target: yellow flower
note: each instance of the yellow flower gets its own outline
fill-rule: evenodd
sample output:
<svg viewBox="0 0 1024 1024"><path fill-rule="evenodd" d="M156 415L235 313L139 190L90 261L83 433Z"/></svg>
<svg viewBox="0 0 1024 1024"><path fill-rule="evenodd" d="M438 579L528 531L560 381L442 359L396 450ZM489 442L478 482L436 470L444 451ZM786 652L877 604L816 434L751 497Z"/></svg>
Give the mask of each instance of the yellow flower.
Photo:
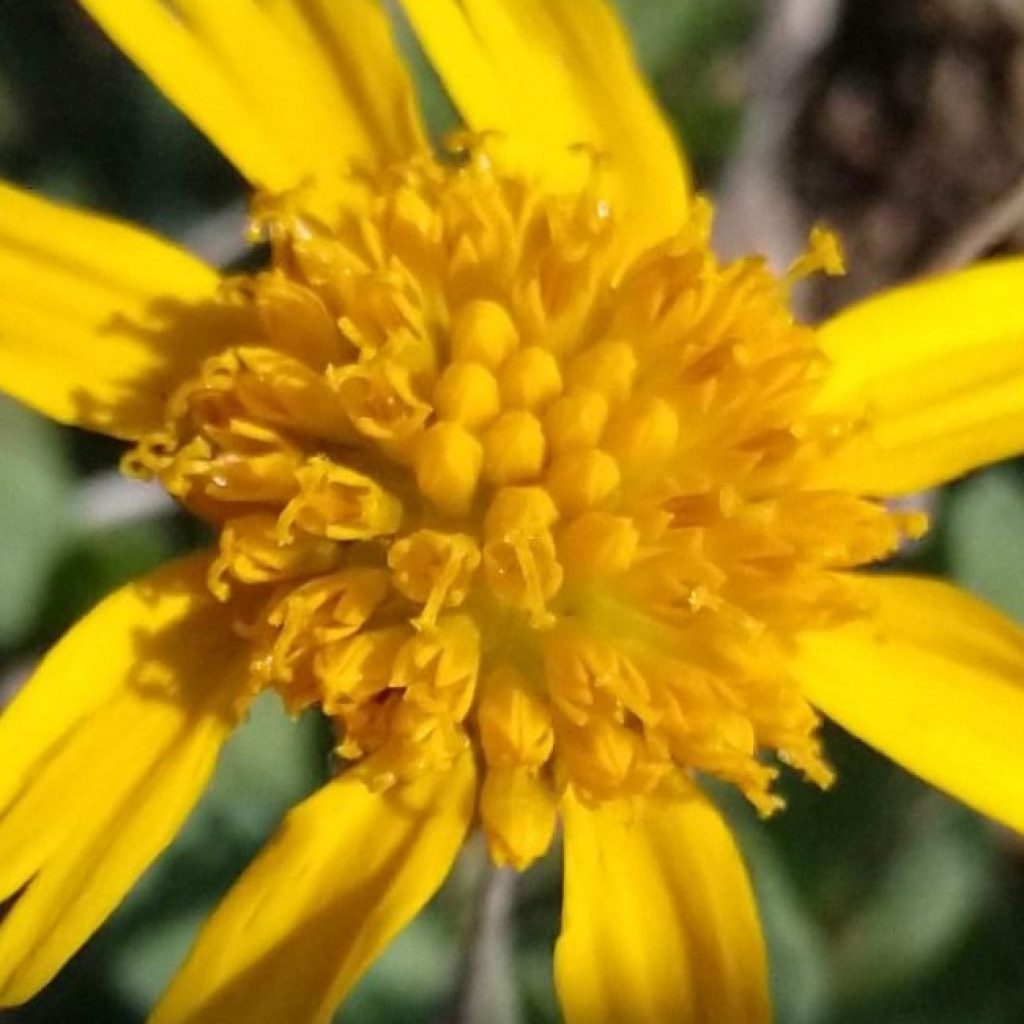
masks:
<svg viewBox="0 0 1024 1024"><path fill-rule="evenodd" d="M817 709L972 806L1024 831L1024 638L1017 627L941 582L855 574L925 528L921 516L891 511L883 502L1024 449L1024 261L1014 258L905 288L855 307L816 330L794 323L786 304L793 278L842 264L835 241L823 231L781 281L757 258L722 265L709 248L709 216L602 0L403 0L412 25L464 117L468 131L440 155L430 151L382 9L374 0L81 0L110 35L244 173L256 191L252 231L272 248L269 270L230 279L143 232L0 188L0 387L50 416L132 441L126 470L158 481L220 534L216 549L169 566L108 598L58 644L0 722L0 939L0 1002L29 999L83 943L177 830L203 788L223 742L258 692L274 689L290 711L316 707L335 725L342 772L296 810L213 915L154 1017L155 1021L325 1021L368 964L441 885L471 825L480 823L495 861L522 869L547 849L559 818L565 837L565 906L554 971L568 1020L748 1024L769 1019L764 952L749 884L728 830L699 787L704 776L731 781L766 815L780 805L771 784L781 763L826 786L832 777L816 740Z"/></svg>

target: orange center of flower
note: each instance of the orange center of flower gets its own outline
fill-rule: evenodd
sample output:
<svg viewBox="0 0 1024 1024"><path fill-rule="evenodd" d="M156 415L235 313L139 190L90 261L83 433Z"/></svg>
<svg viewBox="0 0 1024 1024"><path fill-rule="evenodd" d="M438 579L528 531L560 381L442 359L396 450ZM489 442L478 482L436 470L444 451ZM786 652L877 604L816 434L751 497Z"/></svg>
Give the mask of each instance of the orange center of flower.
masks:
<svg viewBox="0 0 1024 1024"><path fill-rule="evenodd" d="M171 493L219 529L219 552L208 573L212 593L243 608L256 685L275 688L293 710L316 705L337 724L339 754L375 788L447 766L471 743L486 771L479 810L496 860L523 866L547 847L562 786L592 801L642 794L676 771L709 773L736 784L766 814L781 802L770 790L775 756L824 786L831 778L815 738L816 717L786 672L786 647L796 630L842 621L860 611L837 571L882 558L922 523L846 493L808 489L800 482L839 428L807 411L827 367L811 330L795 324L787 310L788 287L755 258L721 266L709 248L706 205L695 203L689 227L647 253L627 254L596 178L580 195L552 196L520 176L502 172L479 145L457 167L422 158L383 175L362 213L326 226L289 202L267 204L258 221L272 242L273 269L232 283L223 301L253 304L260 316L250 341L209 358L169 401L164 429L143 439L126 461L130 471L159 478ZM794 272L836 268L828 236L820 235Z"/></svg>

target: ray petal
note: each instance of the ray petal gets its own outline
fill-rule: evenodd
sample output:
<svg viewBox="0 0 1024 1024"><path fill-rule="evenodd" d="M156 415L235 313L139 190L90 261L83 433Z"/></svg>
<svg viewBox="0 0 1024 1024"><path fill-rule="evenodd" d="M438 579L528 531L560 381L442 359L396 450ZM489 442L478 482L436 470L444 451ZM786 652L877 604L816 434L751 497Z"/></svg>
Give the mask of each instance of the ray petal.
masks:
<svg viewBox="0 0 1024 1024"><path fill-rule="evenodd" d="M511 156L558 187L577 187L596 153L606 170L614 204L621 209L621 221L637 249L671 235L686 221L690 194L688 172L679 150L638 69L621 25L605 0L401 0L420 39L471 130L501 134Z"/></svg>
<svg viewBox="0 0 1024 1024"><path fill-rule="evenodd" d="M814 483L883 496L904 494L950 480L972 469L1024 451L1024 258L1009 258L982 263L970 269L900 287L853 306L819 328L820 343L834 366L818 401L819 412L863 421L864 428L816 469Z"/></svg>
<svg viewBox="0 0 1024 1024"><path fill-rule="evenodd" d="M232 340L245 326L245 312L214 302L221 280L215 270L171 244L125 224L53 203L19 189L0 183L0 390L60 421L130 439L160 424L168 392L203 356Z"/></svg>
<svg viewBox="0 0 1024 1024"><path fill-rule="evenodd" d="M556 986L568 1024L658 1024L667 1020L690 1024L756 1024L770 1020L765 954L756 907L747 874L728 827L708 801L695 790L646 798L634 808L608 803L590 808L569 794L565 800L565 886L562 933L556 949Z"/></svg>
<svg viewBox="0 0 1024 1024"><path fill-rule="evenodd" d="M251 0L169 0L79 0L114 41L256 187L279 193L312 182L328 200L337 199L341 178L353 169L408 155L422 147L422 133L415 115L411 87L393 44L383 8L376 0L348 0L342 5L321 0L275 0L266 4Z"/></svg>
<svg viewBox="0 0 1024 1024"><path fill-rule="evenodd" d="M164 568L108 597L57 644L0 720L0 901L11 900L0 924L0 1006L21 1003L43 987L109 914L139 876L172 839L202 791L224 740L230 734L247 691L247 665L222 608L215 607L203 584L207 558L195 557Z"/></svg>
<svg viewBox="0 0 1024 1024"><path fill-rule="evenodd" d="M1024 833L1024 640L1024 630L979 600L938 580L889 575L863 578L859 584L875 611L871 619L828 631L802 634L791 666L810 700L825 714L914 773L980 811Z"/></svg>
<svg viewBox="0 0 1024 1024"><path fill-rule="evenodd" d="M462 843L473 812L475 789L473 759L465 754L450 771L374 794L362 780L349 773L332 782L289 813L276 836L248 869L204 927L188 960L154 1013L151 1024L215 1024L235 1020L255 1024L278 1024L283 1021L325 1022L366 968L437 890L447 874Z"/></svg>

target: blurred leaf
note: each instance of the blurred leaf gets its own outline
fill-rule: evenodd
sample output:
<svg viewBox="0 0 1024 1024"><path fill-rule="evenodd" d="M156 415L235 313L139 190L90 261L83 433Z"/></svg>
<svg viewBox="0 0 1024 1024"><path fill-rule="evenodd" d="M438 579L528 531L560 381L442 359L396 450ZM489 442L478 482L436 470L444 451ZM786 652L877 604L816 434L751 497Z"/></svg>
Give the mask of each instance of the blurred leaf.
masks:
<svg viewBox="0 0 1024 1024"><path fill-rule="evenodd" d="M846 1006L828 1024L1005 1024L1019 1024L1024 1018L1024 988L1021 984L1020 950L1024 944L1024 918L1020 913L1024 892L1024 880L1009 861L991 864L989 897L977 906L974 924L949 953L939 956L927 970L897 987L881 990L876 997L862 999Z"/></svg>
<svg viewBox="0 0 1024 1024"><path fill-rule="evenodd" d="M143 521L80 534L73 545L65 549L49 589L44 617L55 629L61 629L88 611L105 596L131 580L155 568L179 553L165 522Z"/></svg>
<svg viewBox="0 0 1024 1024"><path fill-rule="evenodd" d="M755 826L742 828L742 848L754 880L769 954L773 1002L779 1024L814 1024L826 1020L831 998L827 942L820 925L794 884L787 866L762 829Z"/></svg>
<svg viewBox="0 0 1024 1024"><path fill-rule="evenodd" d="M1024 623L1024 481L1014 468L1005 466L976 475L954 490L948 501L947 520L950 565L954 578L967 588L996 605Z"/></svg>
<svg viewBox="0 0 1024 1024"><path fill-rule="evenodd" d="M321 741L320 719L313 713L296 720L289 717L279 699L274 694L265 694L253 706L247 720L225 747L215 776L193 823L198 829L207 824L203 814L229 827L234 834L252 844L261 844L289 808L312 793L327 778L329 764L326 750Z"/></svg>
<svg viewBox="0 0 1024 1024"><path fill-rule="evenodd" d="M137 1008L140 1015L150 1009L166 986L178 965L183 961L207 913L206 909L194 907L146 929L116 951L111 964L115 990L129 1004Z"/></svg>
<svg viewBox="0 0 1024 1024"><path fill-rule="evenodd" d="M986 903L994 860L990 838L983 822L970 812L937 795L916 809L910 826L864 907L846 926L838 939L836 973L840 995L848 1002L883 1000L926 974L963 939Z"/></svg>
<svg viewBox="0 0 1024 1024"><path fill-rule="evenodd" d="M6 399L0 399L0 433L4 454L0 462L0 564L3 568L0 590L0 647L9 645L21 637L31 624L44 596L46 586L56 562L68 543L72 528L68 512L71 492L71 474L61 450L61 436L58 429L35 414Z"/></svg>
<svg viewBox="0 0 1024 1024"><path fill-rule="evenodd" d="M458 128L461 122L460 117L413 31L400 4L393 0L389 0L388 7L395 26L397 43L412 79L421 114L431 139L435 145L443 144L445 137Z"/></svg>
<svg viewBox="0 0 1024 1024"><path fill-rule="evenodd" d="M22 115L17 103L17 98L5 74L0 73L0 154L18 137L22 130Z"/></svg>
<svg viewBox="0 0 1024 1024"><path fill-rule="evenodd" d="M432 904L401 932L355 989L336 1018L339 1024L360 1024L365 1021L383 1024L419 1024L436 1016L454 990L461 951L456 936L436 905Z"/></svg>
<svg viewBox="0 0 1024 1024"><path fill-rule="evenodd" d="M561 927L563 851L560 833L556 833L552 848L525 873L520 880L515 937L518 950L518 970L525 1016L533 1024L557 1024L562 1020L555 996L553 964L554 949Z"/></svg>
<svg viewBox="0 0 1024 1024"><path fill-rule="evenodd" d="M662 104L676 128L700 180L711 180L728 154L741 125L741 107L746 84L741 57L758 23L759 5L747 0L617 0L617 5L628 28L641 63Z"/></svg>
<svg viewBox="0 0 1024 1024"><path fill-rule="evenodd" d="M780 841L779 827L787 821L788 811L784 810L767 821L759 817L752 807L734 787L719 781L704 779L704 787L732 829L754 885L756 899L768 952L772 1001L778 1024L817 1024L828 1019L827 1013L831 1003L831 985L828 942L820 917L820 908L813 904L814 887L797 885L801 874L806 872L806 862L789 857L786 844Z"/></svg>
<svg viewBox="0 0 1024 1024"><path fill-rule="evenodd" d="M656 75L677 62L682 54L688 55L693 65L704 66L714 58L722 47L745 35L752 20L752 4L747 0L615 0L615 4L628 28L640 61L650 75Z"/></svg>
<svg viewBox="0 0 1024 1024"><path fill-rule="evenodd" d="M520 959L519 978L522 988L525 1019L531 1024L560 1024L563 1020L556 996L553 967L553 958L551 949L543 947L527 951Z"/></svg>
<svg viewBox="0 0 1024 1024"><path fill-rule="evenodd" d="M654 75L675 57L680 48L686 46L695 26L709 7L705 0L688 3L684 3L661 0L616 0L616 5L629 30L630 36L641 63L650 75Z"/></svg>
<svg viewBox="0 0 1024 1024"><path fill-rule="evenodd" d="M777 785L788 806L764 825L765 832L775 844L793 882L817 918L829 928L838 927L858 910L898 845L908 812L922 800L931 799L933 790L880 755L827 721L822 730L823 747L836 772L836 782L825 792L789 772L783 772Z"/></svg>

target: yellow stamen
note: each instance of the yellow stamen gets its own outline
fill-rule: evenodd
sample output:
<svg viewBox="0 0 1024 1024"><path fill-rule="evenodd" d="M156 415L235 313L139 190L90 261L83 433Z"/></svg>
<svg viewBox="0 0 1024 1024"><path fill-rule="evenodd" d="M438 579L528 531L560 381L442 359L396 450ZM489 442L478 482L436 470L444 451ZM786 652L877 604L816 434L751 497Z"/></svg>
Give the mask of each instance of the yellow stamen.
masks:
<svg viewBox="0 0 1024 1024"><path fill-rule="evenodd" d="M423 605L421 614L411 621L417 627L429 630L434 628L442 608L459 606L465 600L481 559L480 551L472 537L462 534L444 534L430 530L422 530L396 541L388 551L388 564L393 572L393 586L408 598Z"/></svg>
<svg viewBox="0 0 1024 1024"><path fill-rule="evenodd" d="M273 268L232 282L223 301L254 304L261 335L210 357L171 395L161 429L142 439L125 464L155 478L221 531L209 585L221 601L244 601L255 685L275 687L294 710L315 704L335 722L339 752L375 788L448 766L472 743L485 770L480 811L495 861L524 867L551 841L557 798L566 785L590 803L645 793L673 774L705 772L733 783L766 815L781 804L770 788L781 761L823 786L832 780L816 739L817 718L786 671L786 650L800 629L845 621L864 612L838 571L880 560L924 529L923 519L847 493L811 489L809 469L853 427L812 413L826 364L813 331L794 323L786 305L792 281L808 273L842 269L836 239L816 228L809 252L780 280L757 258L721 265L709 247L710 207L699 200L685 229L644 254L623 249L595 160L593 181L576 195L550 195L530 179L503 170L499 142L468 138L463 160L450 165L420 157L364 182L372 197L363 212L327 225L303 213L301 195L261 201L259 230L272 239Z"/></svg>

